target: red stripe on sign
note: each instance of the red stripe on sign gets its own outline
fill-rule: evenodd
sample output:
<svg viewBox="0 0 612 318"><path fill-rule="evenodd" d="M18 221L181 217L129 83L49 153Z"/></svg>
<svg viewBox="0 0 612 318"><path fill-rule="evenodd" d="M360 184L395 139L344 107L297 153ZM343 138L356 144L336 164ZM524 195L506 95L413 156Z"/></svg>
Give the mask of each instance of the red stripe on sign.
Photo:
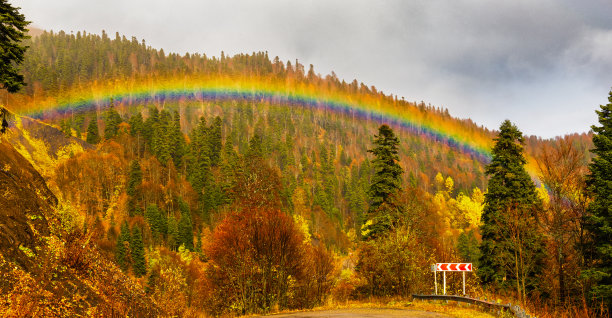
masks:
<svg viewBox="0 0 612 318"><path fill-rule="evenodd" d="M436 263L436 271L472 271L472 263Z"/></svg>

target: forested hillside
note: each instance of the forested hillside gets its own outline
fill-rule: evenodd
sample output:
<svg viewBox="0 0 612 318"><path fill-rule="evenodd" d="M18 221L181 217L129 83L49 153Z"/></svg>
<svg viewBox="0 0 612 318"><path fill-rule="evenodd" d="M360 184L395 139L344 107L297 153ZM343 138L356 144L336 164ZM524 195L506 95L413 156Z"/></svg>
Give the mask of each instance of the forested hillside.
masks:
<svg viewBox="0 0 612 318"><path fill-rule="evenodd" d="M31 39L22 69L27 85L17 94L5 95L5 105L16 113L9 136L15 147L39 169L64 210L76 224L71 231L90 234L99 254L133 277L162 312L173 315L262 313L285 308L310 308L332 300L338 302L366 297L408 296L417 292L432 292L429 265L436 262L479 262L483 210L487 195L486 167L496 155L491 153L497 134L466 119L453 119L448 110L388 94L354 80L348 83L334 74L323 76L295 61L286 63L263 52L215 57L197 54L177 55L148 47L144 41L78 32L74 34L45 32ZM592 146L591 135L581 134L546 141L533 136L525 138L528 179L536 183L535 191L543 217L535 234L543 237L542 248L550 251L541 262L560 270L537 274L540 283L516 291L553 305L566 304L568 295L582 294L578 271L585 261L574 247L583 228L586 198L582 185ZM390 195L377 193L372 185L381 182L381 150L386 126L398 140L395 151L401 172L394 175ZM33 116L64 134L38 133L22 126ZM498 282L504 297L512 297L519 274L508 269L508 281ZM468 293L482 293L485 285L474 275L470 275ZM194 85L203 83L222 88L238 82L236 90L193 90ZM563 180L554 166L572 165L571 178ZM575 157L571 163L553 159L564 149ZM449 279L449 291L460 292L459 276ZM571 225L560 227L561 220L571 213Z"/></svg>

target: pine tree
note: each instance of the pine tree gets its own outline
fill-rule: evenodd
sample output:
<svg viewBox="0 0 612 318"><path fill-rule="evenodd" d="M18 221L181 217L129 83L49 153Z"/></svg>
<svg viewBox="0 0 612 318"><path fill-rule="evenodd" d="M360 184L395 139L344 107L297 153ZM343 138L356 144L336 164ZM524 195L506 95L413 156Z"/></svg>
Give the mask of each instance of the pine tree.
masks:
<svg viewBox="0 0 612 318"><path fill-rule="evenodd" d="M186 202L180 199L179 204L181 212L181 217L178 226L179 245L183 245L192 252L194 250L193 235L193 228L191 218L191 213L189 207Z"/></svg>
<svg viewBox="0 0 612 318"><path fill-rule="evenodd" d="M23 41L30 38L27 34L27 25L31 22L25 21L25 16L18 11L19 8L14 7L6 1L0 1L0 17L2 34L0 37L0 88L6 89L11 93L17 92L25 84L23 75L19 74L19 66L24 60L24 54L28 46L23 45Z"/></svg>
<svg viewBox="0 0 612 318"><path fill-rule="evenodd" d="M184 136L181 130L180 121L180 116L178 111L175 111L172 123L170 129L170 154L173 161L176 167L181 166L186 150L186 144Z"/></svg>
<svg viewBox="0 0 612 318"><path fill-rule="evenodd" d="M158 123L154 127L154 132L152 138L152 151L158 159L165 166L171 158L171 140L170 136L171 120L171 116L169 112L163 109L160 113Z"/></svg>
<svg viewBox="0 0 612 318"><path fill-rule="evenodd" d="M145 214L151 230L152 235L155 240L159 242L167 232L167 220L165 216L161 212L156 204L152 204L147 206Z"/></svg>
<svg viewBox="0 0 612 318"><path fill-rule="evenodd" d="M247 157L254 158L261 158L263 155L263 142L261 137L259 134L255 134L249 141L249 148L247 153Z"/></svg>
<svg viewBox="0 0 612 318"><path fill-rule="evenodd" d="M398 163L399 159L398 150L399 140L395 135L392 129L387 125L382 125L379 129L379 134L375 136L374 143L377 147L367 151L374 154L375 158L372 162L375 172L370 185L368 193L371 202L369 212L371 213L377 209L383 202L386 202L389 196L397 192L401 187L401 177L403 170Z"/></svg>
<svg viewBox="0 0 612 318"><path fill-rule="evenodd" d="M612 91L610 91L607 105L600 105L601 110L596 111L601 126L592 125L593 134L593 143L595 148L591 150L596 156L589 165L590 173L587 178L587 183L594 199L588 208L588 217L586 226L591 236L592 249L586 249L585 259L590 260L589 268L585 272L585 276L592 279L596 284L591 290L595 299L603 302L611 311L612 307L612 179Z"/></svg>
<svg viewBox="0 0 612 318"><path fill-rule="evenodd" d="M206 185L207 181L210 177L210 160L208 155L209 153L207 139L208 130L205 118L202 116L198 125L192 130L191 137L191 141L189 155L189 179L195 191L201 196L203 190Z"/></svg>
<svg viewBox="0 0 612 318"><path fill-rule="evenodd" d="M142 181L142 172L141 167L138 160L133 160L130 165L130 170L129 174L127 187L126 190L127 194L133 197L136 193L136 189L141 185Z"/></svg>
<svg viewBox="0 0 612 318"><path fill-rule="evenodd" d="M131 243L131 254L133 262L133 269L135 276L140 277L146 274L147 270L143 243L142 238L142 232L138 226L134 226L132 230Z"/></svg>
<svg viewBox="0 0 612 318"><path fill-rule="evenodd" d="M122 121L122 119L118 112L115 110L113 101L111 98L110 106L105 115L104 121L105 125L104 134L104 139L108 140L109 139L114 137L118 134L119 125Z"/></svg>
<svg viewBox="0 0 612 318"><path fill-rule="evenodd" d="M99 143L100 139L98 128L97 118L94 114L93 118L91 118L87 129L87 133L86 142L91 144L95 144Z"/></svg>
<svg viewBox="0 0 612 318"><path fill-rule="evenodd" d="M147 149L154 154L153 145L153 138L156 132L156 128L159 122L159 112L156 107L151 107L149 110L149 116L143 124L142 130L142 134L144 138Z"/></svg>
<svg viewBox="0 0 612 318"><path fill-rule="evenodd" d="M179 239L178 222L174 216L175 215L170 215L168 218L168 237L167 242L170 249L176 251L180 245Z"/></svg>
<svg viewBox="0 0 612 318"><path fill-rule="evenodd" d="M210 163L213 167L218 165L220 159L222 147L222 122L221 118L217 116L212 123L207 137Z"/></svg>
<svg viewBox="0 0 612 318"><path fill-rule="evenodd" d="M377 147L367 151L376 155L373 161L374 173L368 190L368 194L370 202L368 213L361 231L362 239L368 239L376 237L389 229L393 222L389 208L393 208L394 204L393 196L401 187L401 177L403 170L398 163L399 159L398 150L399 140L395 135L392 129L387 125L380 125L379 132L375 137L374 143Z"/></svg>
<svg viewBox="0 0 612 318"><path fill-rule="evenodd" d="M138 136L142 134L143 126L144 125L143 120L142 114L139 112L135 115L130 117L129 121L130 129L130 134L133 136Z"/></svg>
<svg viewBox="0 0 612 318"><path fill-rule="evenodd" d="M477 262L479 257L478 241L477 240L474 233L474 229L467 232L463 232L459 235L457 245L457 249L462 258L466 262Z"/></svg>
<svg viewBox="0 0 612 318"><path fill-rule="evenodd" d="M131 240L131 237L129 227L126 220L123 224L122 223L120 234L116 244L116 251L115 255L117 263L124 272L129 268L130 250L129 244Z"/></svg>
<svg viewBox="0 0 612 318"><path fill-rule="evenodd" d="M515 125L507 120L502 123L492 151L492 161L486 168L486 172L490 177L487 193L485 197L481 228L482 240L480 247L481 255L479 259L478 275L485 284L495 284L499 287L516 287L518 295L524 299L526 292L536 287L536 278L541 270L543 256L543 245L541 235L537 232L536 215L541 209L541 203L535 191L535 185L523 166L526 162L523 153L524 137Z"/></svg>

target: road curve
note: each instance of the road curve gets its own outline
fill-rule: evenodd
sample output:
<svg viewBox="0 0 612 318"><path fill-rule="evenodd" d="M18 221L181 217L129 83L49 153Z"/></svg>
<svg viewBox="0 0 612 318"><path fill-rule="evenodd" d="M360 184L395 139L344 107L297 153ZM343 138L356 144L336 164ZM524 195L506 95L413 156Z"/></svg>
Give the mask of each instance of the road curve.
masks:
<svg viewBox="0 0 612 318"><path fill-rule="evenodd" d="M283 314L277 314L265 316L259 316L261 317L284 318L346 318L350 317L353 318L372 318L395 317L426 318L440 318L453 317L451 316L439 313L406 309L378 308L355 308L353 309L346 309L328 310L320 311L302 312Z"/></svg>

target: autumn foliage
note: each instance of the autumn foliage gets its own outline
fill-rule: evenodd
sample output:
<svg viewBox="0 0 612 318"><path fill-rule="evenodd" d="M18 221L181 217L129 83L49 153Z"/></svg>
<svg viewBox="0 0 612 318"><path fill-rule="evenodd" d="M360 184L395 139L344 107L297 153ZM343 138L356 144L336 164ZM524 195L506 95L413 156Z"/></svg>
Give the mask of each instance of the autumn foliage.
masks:
<svg viewBox="0 0 612 318"><path fill-rule="evenodd" d="M269 311L273 308L296 308L309 307L321 302L329 286L329 274L333 268L329 255L321 248L312 248L298 230L292 218L276 209L263 207L255 209L246 209L227 216L216 229L206 251L211 260L208 272L208 276L214 286L213 313L234 312L243 314Z"/></svg>

